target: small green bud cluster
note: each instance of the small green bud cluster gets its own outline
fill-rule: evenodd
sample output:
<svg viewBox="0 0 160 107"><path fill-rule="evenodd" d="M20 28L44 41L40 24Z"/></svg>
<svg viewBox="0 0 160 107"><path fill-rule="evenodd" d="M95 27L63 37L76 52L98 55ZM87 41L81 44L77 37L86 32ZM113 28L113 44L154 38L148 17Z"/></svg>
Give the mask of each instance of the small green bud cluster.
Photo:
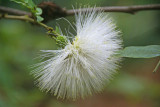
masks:
<svg viewBox="0 0 160 107"><path fill-rule="evenodd" d="M63 48L67 45L68 41L66 37L64 36L59 35L59 36L56 37L56 43L58 46Z"/></svg>

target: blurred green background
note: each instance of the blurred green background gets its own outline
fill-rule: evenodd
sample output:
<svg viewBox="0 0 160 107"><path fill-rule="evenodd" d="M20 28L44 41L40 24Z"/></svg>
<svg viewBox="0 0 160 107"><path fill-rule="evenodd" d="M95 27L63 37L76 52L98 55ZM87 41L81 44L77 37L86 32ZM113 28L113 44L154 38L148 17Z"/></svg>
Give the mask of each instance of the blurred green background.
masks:
<svg viewBox="0 0 160 107"><path fill-rule="evenodd" d="M122 63L122 67L119 72L111 82L102 93L89 97L83 100L80 99L76 101L67 101L57 100L54 96L47 93L41 92L34 84L34 78L30 74L30 66L38 62L35 58L40 50L49 49L56 49L56 46L53 40L46 36L44 29L26 22L12 20L0 19L0 107L160 107L160 69L154 75L152 72L157 63L160 58L144 59L134 59L124 58ZM160 45L160 11L143 11L137 13L134 15L123 13L109 13L114 18L116 23L118 27L122 32L124 42L124 46L135 46L156 45ZM54 2L60 6L68 9L72 9L72 5L76 7L76 6L83 5L111 6L132 5L155 4L160 3L160 0L54 0ZM46 23L54 28L57 22L61 27L63 31L69 26L67 22L63 20L54 20ZM0 0L0 6L7 6L15 8L24 9L25 11L25 8L7 0ZM74 16L69 16L71 17L66 17L69 21L74 22ZM37 4L45 0L34 0Z"/></svg>

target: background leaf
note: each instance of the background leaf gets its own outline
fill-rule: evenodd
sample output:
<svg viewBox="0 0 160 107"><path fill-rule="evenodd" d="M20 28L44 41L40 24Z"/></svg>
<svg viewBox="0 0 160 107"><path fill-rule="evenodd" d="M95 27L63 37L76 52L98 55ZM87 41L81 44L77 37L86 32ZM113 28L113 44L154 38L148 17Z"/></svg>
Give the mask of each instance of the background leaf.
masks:
<svg viewBox="0 0 160 107"><path fill-rule="evenodd" d="M121 57L125 57L136 58L151 58L155 57L160 56L160 45L150 45L148 46L131 46L124 48L125 49L121 51L120 54Z"/></svg>

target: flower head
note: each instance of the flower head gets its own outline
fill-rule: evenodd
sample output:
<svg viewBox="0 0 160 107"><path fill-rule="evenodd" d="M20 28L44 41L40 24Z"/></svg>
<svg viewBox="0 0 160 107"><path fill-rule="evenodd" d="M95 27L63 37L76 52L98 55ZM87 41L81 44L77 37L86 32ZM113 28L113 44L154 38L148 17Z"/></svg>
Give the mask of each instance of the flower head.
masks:
<svg viewBox="0 0 160 107"><path fill-rule="evenodd" d="M75 99L79 97L83 98L88 95L102 91L103 87L108 83L114 73L115 73L118 66L119 59L115 56L121 47L121 41L119 32L116 28L115 23L114 25L111 18L110 18L104 13L100 11L98 12L93 9L88 11L84 13L81 12L76 15L76 31L77 35L71 40L73 41L68 41L67 45L62 49L56 50L43 50L42 57L49 57L49 59L36 65L36 69L32 72L37 79L37 83L41 90L45 91L49 91L58 97L70 99Z"/></svg>

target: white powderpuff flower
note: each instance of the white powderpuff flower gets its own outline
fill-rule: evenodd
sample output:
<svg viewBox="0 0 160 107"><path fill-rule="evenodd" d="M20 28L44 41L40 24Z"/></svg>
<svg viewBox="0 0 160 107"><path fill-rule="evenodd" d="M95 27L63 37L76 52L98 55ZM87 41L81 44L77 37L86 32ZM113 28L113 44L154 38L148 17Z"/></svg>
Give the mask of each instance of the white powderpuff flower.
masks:
<svg viewBox="0 0 160 107"><path fill-rule="evenodd" d="M117 52L121 49L121 45L122 41L118 30L116 30L116 26L113 22L111 18L108 18L108 15L99 10L98 13L95 9L91 10L86 11L88 12L81 12L76 15L76 31L77 35L70 42L68 39L68 43L64 49L54 50L42 50L42 57L49 57L49 59L43 62L36 64L36 69L32 72L37 79L37 83L41 90L44 91L54 93L57 97L69 99L83 98L94 93L102 91L104 87L110 80L117 69L120 58L116 57Z"/></svg>

